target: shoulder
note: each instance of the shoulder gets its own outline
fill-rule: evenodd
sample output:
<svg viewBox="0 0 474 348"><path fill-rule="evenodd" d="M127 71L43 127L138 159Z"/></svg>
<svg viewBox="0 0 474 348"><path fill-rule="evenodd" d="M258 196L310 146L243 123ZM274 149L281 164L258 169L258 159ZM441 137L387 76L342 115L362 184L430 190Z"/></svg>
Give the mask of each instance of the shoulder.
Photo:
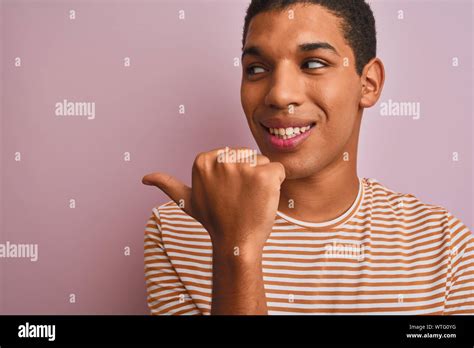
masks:
<svg viewBox="0 0 474 348"><path fill-rule="evenodd" d="M377 180L370 178L365 178L366 199L373 212L384 215L385 217L397 222L400 222L414 231L432 232L437 231L453 242L458 238L472 238L472 234L468 227L443 206L427 203L421 200L416 196L412 194L398 192L389 188Z"/></svg>
<svg viewBox="0 0 474 348"><path fill-rule="evenodd" d="M186 224L186 222L196 222L196 220L187 214L173 201L170 201L164 204L155 206L152 210L153 216L157 222L161 225L166 224L170 225L183 223Z"/></svg>
<svg viewBox="0 0 474 348"><path fill-rule="evenodd" d="M169 201L169 202L159 205L154 206L152 209L152 214L154 218L158 219L158 221L160 221L162 212L166 213L174 210L179 208L174 201Z"/></svg>
<svg viewBox="0 0 474 348"><path fill-rule="evenodd" d="M439 205L429 204L420 200L419 198L412 194L398 192L389 188L377 180L370 178L364 179L366 192L366 199L372 204L400 214L405 214L425 213L434 214L447 220L449 215L447 209Z"/></svg>
<svg viewBox="0 0 474 348"><path fill-rule="evenodd" d="M387 208L395 207L395 211L401 212L405 211L422 211L445 215L447 218L447 210L441 206L427 203L420 200L419 198L412 194L398 192L386 186L377 180L372 178L364 178L366 189L370 199L375 203L379 203Z"/></svg>

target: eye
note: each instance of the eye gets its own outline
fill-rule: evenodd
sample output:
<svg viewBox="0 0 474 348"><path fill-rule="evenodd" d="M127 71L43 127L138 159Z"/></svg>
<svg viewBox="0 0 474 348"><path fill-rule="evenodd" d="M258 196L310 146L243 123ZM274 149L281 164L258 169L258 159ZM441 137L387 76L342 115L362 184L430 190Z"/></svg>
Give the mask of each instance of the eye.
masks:
<svg viewBox="0 0 474 348"><path fill-rule="evenodd" d="M319 69L327 66L328 65L319 60L311 60L304 63L303 66L308 65L309 65L308 69Z"/></svg>
<svg viewBox="0 0 474 348"><path fill-rule="evenodd" d="M246 69L247 74L250 75L255 75L259 73L265 72L265 69L261 67L257 66L251 66Z"/></svg>

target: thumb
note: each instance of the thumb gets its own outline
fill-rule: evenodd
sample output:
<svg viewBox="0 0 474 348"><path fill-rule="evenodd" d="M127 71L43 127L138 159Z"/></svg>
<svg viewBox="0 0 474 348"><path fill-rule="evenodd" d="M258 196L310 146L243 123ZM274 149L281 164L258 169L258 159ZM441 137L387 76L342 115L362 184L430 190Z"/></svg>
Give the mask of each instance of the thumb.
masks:
<svg viewBox="0 0 474 348"><path fill-rule="evenodd" d="M151 186L155 186L165 193L189 215L193 216L190 203L191 197L191 188L187 186L177 179L165 173L156 172L144 176L142 179L143 184Z"/></svg>

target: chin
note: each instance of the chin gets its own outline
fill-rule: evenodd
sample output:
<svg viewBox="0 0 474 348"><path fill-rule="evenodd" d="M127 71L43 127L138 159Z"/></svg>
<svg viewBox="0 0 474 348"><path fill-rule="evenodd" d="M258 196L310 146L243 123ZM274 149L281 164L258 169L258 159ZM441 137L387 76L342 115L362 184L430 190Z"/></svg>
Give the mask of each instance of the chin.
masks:
<svg viewBox="0 0 474 348"><path fill-rule="evenodd" d="M283 164L285 168L286 180L302 179L313 175L319 171L319 169L313 165L309 165L312 161L301 161L297 160L287 159L280 158L279 161L277 158L271 159L273 161L277 161Z"/></svg>
<svg viewBox="0 0 474 348"><path fill-rule="evenodd" d="M309 168L301 168L285 167L286 179L284 180L290 180L303 179L309 177L317 172Z"/></svg>

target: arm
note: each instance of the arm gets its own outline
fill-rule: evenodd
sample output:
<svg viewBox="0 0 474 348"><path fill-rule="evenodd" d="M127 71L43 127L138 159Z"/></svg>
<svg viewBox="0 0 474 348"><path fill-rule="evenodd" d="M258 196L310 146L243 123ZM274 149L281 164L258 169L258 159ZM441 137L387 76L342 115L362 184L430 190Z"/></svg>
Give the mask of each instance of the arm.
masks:
<svg viewBox="0 0 474 348"><path fill-rule="evenodd" d="M147 295L147 303L152 315L160 315L197 314L201 314L195 305L170 262L162 244L160 221L159 214L157 209L153 209L153 213L146 226L144 238L144 265Z"/></svg>
<svg viewBox="0 0 474 348"><path fill-rule="evenodd" d="M192 170L192 187L188 187L176 178L160 172L150 174L141 179L144 184L158 187L181 207L189 215L201 223L208 232L212 242L213 258L213 277L211 314L267 314L262 271L262 258L263 246L271 233L280 198L280 188L286 174L282 164L273 162L261 155L256 156L256 166L245 163L224 162L220 160L220 149L197 155Z"/></svg>
<svg viewBox="0 0 474 348"><path fill-rule="evenodd" d="M213 253L213 277L212 300L212 315L226 314L239 315L245 314L258 315L267 315L267 310L262 271L262 253L258 251L255 252L250 249L240 249L237 256L233 250L228 250L233 252L222 252L227 248L221 248L217 247Z"/></svg>

